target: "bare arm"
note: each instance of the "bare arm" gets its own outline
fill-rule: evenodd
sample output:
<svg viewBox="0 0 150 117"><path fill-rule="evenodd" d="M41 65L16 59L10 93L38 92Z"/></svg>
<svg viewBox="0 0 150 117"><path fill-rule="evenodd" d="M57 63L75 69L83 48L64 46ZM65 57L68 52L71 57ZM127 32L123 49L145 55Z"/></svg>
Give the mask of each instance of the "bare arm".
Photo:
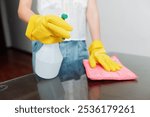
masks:
<svg viewBox="0 0 150 117"><path fill-rule="evenodd" d="M96 0L89 0L88 4L87 13L87 20L90 28L90 32L93 40L96 39L100 39L100 26L99 15L97 5Z"/></svg>
<svg viewBox="0 0 150 117"><path fill-rule="evenodd" d="M19 18L23 20L24 22L28 23L28 22L30 18L30 15L31 17L34 13L31 9L32 4L32 0L20 0L18 10L18 14Z"/></svg>

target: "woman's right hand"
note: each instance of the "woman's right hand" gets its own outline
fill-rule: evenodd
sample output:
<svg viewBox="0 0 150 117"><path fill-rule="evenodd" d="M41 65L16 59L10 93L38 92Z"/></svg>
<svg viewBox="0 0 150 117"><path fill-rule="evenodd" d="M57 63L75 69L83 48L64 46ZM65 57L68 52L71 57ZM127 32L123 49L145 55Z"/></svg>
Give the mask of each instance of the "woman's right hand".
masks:
<svg viewBox="0 0 150 117"><path fill-rule="evenodd" d="M39 41L44 44L48 44L57 43L63 41L64 38L69 39L70 37L70 33L73 29L71 25L70 25L64 20L58 16L52 15L40 16L42 15L32 15L30 18L26 31L26 36L31 40L35 40Z"/></svg>

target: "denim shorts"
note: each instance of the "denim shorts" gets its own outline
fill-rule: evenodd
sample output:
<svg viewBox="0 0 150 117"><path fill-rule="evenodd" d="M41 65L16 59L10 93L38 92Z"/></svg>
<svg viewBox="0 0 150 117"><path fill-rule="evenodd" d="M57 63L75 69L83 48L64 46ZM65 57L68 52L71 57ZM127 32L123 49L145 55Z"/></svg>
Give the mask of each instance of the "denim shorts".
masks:
<svg viewBox="0 0 150 117"><path fill-rule="evenodd" d="M62 53L63 59L61 67L59 73L57 77L59 77L61 81L65 81L73 79L77 80L80 79L80 75L81 77L84 73L85 75L85 71L82 61L83 63L83 59L87 59L88 57L88 53L87 49L86 42L82 40L83 41L65 41L60 43L59 45L61 53ZM32 48L33 58L32 56L33 69L34 71L35 62L35 58L36 60L35 56L36 52L41 48L43 44L39 43L41 42L35 41L33 42L32 43ZM40 80L44 78L39 77L36 79Z"/></svg>

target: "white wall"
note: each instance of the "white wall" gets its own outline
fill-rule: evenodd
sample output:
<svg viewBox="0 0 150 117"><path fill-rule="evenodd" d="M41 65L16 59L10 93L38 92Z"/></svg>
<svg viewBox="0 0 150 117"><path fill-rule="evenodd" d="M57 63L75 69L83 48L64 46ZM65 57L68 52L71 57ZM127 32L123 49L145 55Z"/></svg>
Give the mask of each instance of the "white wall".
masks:
<svg viewBox="0 0 150 117"><path fill-rule="evenodd" d="M132 54L145 56L149 56L150 58L150 0L97 0L98 2L100 12L101 22L101 37L107 51L112 51L126 53Z"/></svg>

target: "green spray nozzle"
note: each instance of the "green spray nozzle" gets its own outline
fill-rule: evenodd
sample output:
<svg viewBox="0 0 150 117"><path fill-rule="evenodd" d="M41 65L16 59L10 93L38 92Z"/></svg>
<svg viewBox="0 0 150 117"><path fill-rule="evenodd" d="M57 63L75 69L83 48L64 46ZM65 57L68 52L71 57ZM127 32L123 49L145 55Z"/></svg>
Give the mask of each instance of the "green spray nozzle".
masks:
<svg viewBox="0 0 150 117"><path fill-rule="evenodd" d="M63 19L64 20L68 18L68 15L64 13L61 15L62 20Z"/></svg>
<svg viewBox="0 0 150 117"><path fill-rule="evenodd" d="M62 20L63 19L64 20L68 18L68 15L64 13L61 15ZM62 39L65 40L65 38Z"/></svg>

